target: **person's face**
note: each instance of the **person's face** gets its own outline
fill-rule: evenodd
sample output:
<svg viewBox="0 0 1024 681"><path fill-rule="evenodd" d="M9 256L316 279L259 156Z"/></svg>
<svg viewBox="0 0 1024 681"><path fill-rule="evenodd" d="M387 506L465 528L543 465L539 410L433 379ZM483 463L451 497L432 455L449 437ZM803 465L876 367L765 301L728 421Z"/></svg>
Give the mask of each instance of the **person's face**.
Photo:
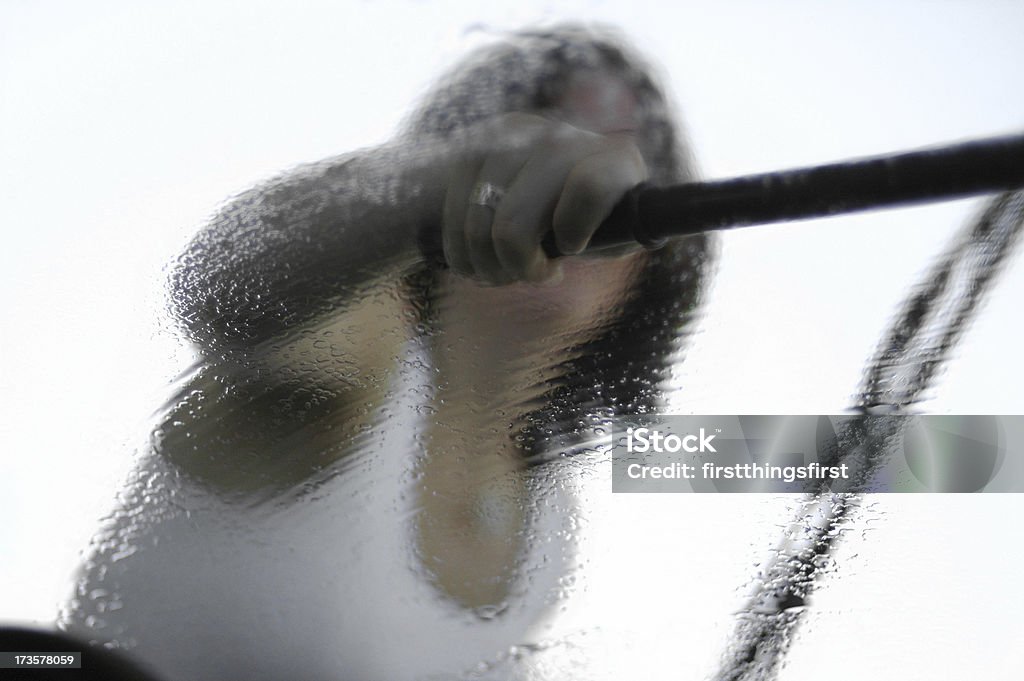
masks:
<svg viewBox="0 0 1024 681"><path fill-rule="evenodd" d="M640 108L637 98L623 79L605 70L578 71L571 76L557 108L559 114L567 122L577 127L601 134L635 133L640 127Z"/></svg>

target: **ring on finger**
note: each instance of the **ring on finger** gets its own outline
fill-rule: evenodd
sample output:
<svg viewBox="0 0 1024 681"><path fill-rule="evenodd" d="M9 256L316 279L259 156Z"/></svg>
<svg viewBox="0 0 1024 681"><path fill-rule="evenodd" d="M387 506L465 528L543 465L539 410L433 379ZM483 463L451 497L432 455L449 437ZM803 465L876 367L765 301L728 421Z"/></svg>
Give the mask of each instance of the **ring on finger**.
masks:
<svg viewBox="0 0 1024 681"><path fill-rule="evenodd" d="M505 193L504 189L489 182L481 182L475 184L470 192L469 202L472 204L486 207L496 211Z"/></svg>

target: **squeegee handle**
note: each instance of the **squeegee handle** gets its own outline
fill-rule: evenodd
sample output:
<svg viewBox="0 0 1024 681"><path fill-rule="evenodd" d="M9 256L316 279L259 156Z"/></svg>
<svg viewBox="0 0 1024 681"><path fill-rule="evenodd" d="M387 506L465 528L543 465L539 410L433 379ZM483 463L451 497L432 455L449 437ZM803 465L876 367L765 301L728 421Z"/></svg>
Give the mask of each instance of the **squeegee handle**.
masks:
<svg viewBox="0 0 1024 681"><path fill-rule="evenodd" d="M880 208L954 199L1024 187L1024 134L966 142L923 150L714 181L688 183L664 187L653 187L641 184L626 193L594 235L587 250L638 242L653 249L671 238L707 231L828 216ZM552 257L561 256L550 233L543 242L545 252Z"/></svg>

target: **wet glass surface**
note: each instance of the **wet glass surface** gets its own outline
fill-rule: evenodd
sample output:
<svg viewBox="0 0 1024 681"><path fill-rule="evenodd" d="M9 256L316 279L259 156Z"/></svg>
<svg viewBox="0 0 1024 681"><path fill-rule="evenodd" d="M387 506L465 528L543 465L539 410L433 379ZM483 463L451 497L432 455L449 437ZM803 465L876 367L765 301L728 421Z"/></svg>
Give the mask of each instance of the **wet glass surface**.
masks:
<svg viewBox="0 0 1024 681"><path fill-rule="evenodd" d="M955 233L980 215L982 201L791 225L724 236L716 246L694 239L663 255L662 270L631 261L612 275L604 260L583 261L572 275L588 282L578 299L552 287L483 288L403 262L356 285L317 271L285 273L300 298L320 286L333 287L319 314L292 318L293 302L249 301L281 327L264 337L238 340L224 314L188 319L189 302L209 294L210 284L176 276L191 251L186 244L217 202L284 168L384 140L369 112L332 137L326 124L299 140L280 133L267 152L243 151L278 127L313 125L273 109L273 124L222 122L241 137L218 148L183 108L162 124L190 129L188 157L175 164L171 147L149 146L162 165L114 151L105 180L113 216L69 182L66 201L89 207L81 216L59 203L40 210L41 183L27 182L12 205L48 224L79 223L109 237L92 246L73 234L63 247L20 235L3 284L15 305L4 339L10 442L4 464L7 513L18 520L0 545L10 558L2 621L55 621L74 631L125 649L174 678L309 678L738 678L786 651L782 678L803 678L825 667L841 678L905 678L920 663L1010 678L1021 633L1013 571L1021 549L1004 541L1020 504L1013 495L809 500L759 496L612 495L603 421L612 410L672 409L684 413L821 413L898 404L933 412L1019 413L1016 297L1024 288L1012 251L1021 203L1006 203L995 228ZM865 114L850 100L838 99L836 132L796 134L747 93L729 106L715 103L709 83L740 77L742 60L719 46L720 75L702 81L675 34L603 9L640 43L681 99L702 169L719 174L764 170L1006 130L1014 122L1004 101L1005 57L993 47L987 75L925 72L919 78L972 92L971 112L937 112L909 133L916 111L892 85L859 75L841 51L824 53L830 69L889 93L887 111L870 137L852 130ZM424 63L399 87L364 78L362 96L406 116L412 97L483 38L467 14L418 30L402 25L410 45L388 44L372 54L417 53ZM128 132L119 129L110 101L92 100L94 140L69 153L72 161L158 137L140 112L124 114ZM999 41L1024 19L949 9L921 31L967 30L975 46ZM114 26L135 26L134 10L119 7L62 27L71 44L91 45ZM263 62L255 46L271 24L239 23L238 83ZM182 92L178 74L220 52L202 53L191 64L155 59L137 77ZM114 41L93 65L119 74L134 43ZM312 60L375 48L349 34L351 45L297 51ZM319 29L263 8L297 44ZM790 133L781 148L760 140L751 113ZM852 46L850 16L840 11L821 30ZM72 135L73 122L52 114L30 132ZM233 22L227 10L194 33L162 16L196 41ZM925 68L899 48L894 27L887 59L908 69ZM274 82L303 84L321 70L293 67ZM960 54L935 47L929 57L950 70ZM133 159L149 181L115 179ZM797 55L778 48L778 70L796 71ZM745 34L746 60L769 45ZM35 42L11 47L48 64ZM703 33L729 24L708 9ZM323 101L340 114L351 98L337 95ZM159 235L147 243L137 224L152 224ZM828 107L819 96L786 108ZM892 25L908 29L919 19L895 15ZM92 82L65 63L81 91ZM535 16L490 18L512 27ZM29 11L14 18L30 27L40 20ZM807 52L827 38L802 35ZM230 115L260 120L246 104ZM288 249L271 234L264 249ZM430 11L406 9L423 23ZM391 189L372 187L387 204Z"/></svg>

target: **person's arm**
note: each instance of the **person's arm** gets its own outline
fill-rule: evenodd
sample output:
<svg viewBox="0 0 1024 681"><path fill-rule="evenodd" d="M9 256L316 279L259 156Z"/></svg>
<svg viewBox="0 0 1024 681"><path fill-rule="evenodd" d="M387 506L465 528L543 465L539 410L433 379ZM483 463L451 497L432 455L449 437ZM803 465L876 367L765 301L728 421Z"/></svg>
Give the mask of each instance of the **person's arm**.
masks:
<svg viewBox="0 0 1024 681"><path fill-rule="evenodd" d="M404 267L419 259L415 236L423 224L439 224L445 183L427 170L439 160L428 156L428 146L407 144L388 146L302 166L244 192L227 203L197 235L173 265L170 282L173 310L192 339L205 348L248 346L273 337L341 304L359 286L386 272Z"/></svg>
<svg viewBox="0 0 1024 681"><path fill-rule="evenodd" d="M553 229L562 252L579 252L624 191L646 178L646 167L630 135L601 136L554 120L528 114L509 114L441 140L405 140L354 155L303 166L240 195L219 212L176 262L171 275L173 306L192 338L206 348L251 346L342 305L361 286L388 272L396 272L420 260L419 237L425 230L441 230L446 260L457 273L492 284L557 277L557 265L545 257L539 245L545 233ZM504 196L493 208L474 203L473 193L481 181L503 188Z"/></svg>

